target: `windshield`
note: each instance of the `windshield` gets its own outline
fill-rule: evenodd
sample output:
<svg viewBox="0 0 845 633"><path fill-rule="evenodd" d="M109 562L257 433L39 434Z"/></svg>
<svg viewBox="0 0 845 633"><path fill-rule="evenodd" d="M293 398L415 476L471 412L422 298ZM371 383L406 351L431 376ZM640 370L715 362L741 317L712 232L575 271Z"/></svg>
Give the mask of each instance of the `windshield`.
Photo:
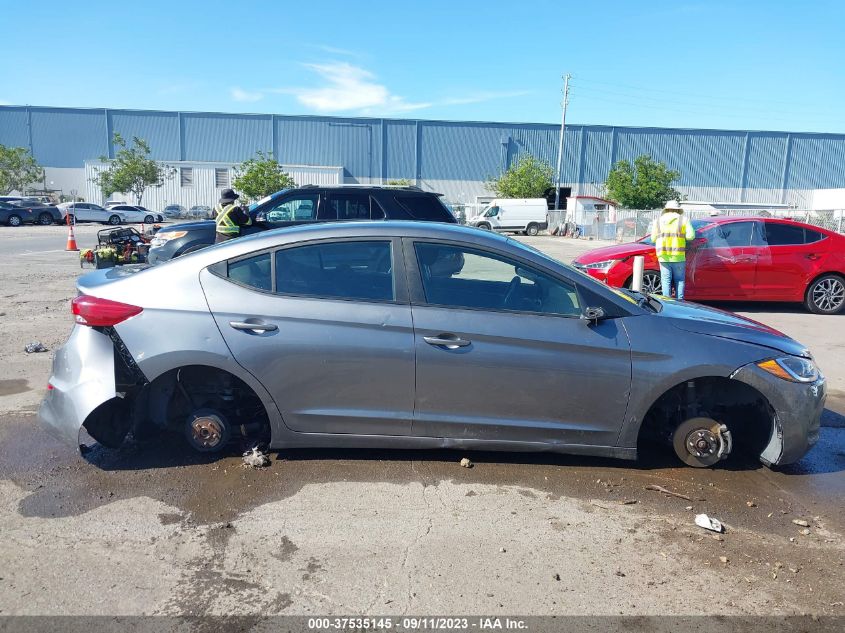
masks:
<svg viewBox="0 0 845 633"><path fill-rule="evenodd" d="M691 223L697 234L702 229L712 224L712 220L692 220ZM654 245L654 242L649 234L638 240L636 242L648 245Z"/></svg>
<svg viewBox="0 0 845 633"><path fill-rule="evenodd" d="M278 196L283 194L292 189L285 189L269 195L249 205L248 209L250 212L255 210L255 209Z"/></svg>

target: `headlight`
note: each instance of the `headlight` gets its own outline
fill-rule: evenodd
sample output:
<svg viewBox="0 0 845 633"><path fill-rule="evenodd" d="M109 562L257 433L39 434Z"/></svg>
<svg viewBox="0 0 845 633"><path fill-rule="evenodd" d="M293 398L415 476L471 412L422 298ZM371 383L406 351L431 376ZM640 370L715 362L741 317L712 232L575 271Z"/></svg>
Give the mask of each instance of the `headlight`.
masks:
<svg viewBox="0 0 845 633"><path fill-rule="evenodd" d="M818 379L819 375L818 369L812 360L799 357L790 356L764 361L757 363L758 367L779 378L793 382L807 383L812 382Z"/></svg>
<svg viewBox="0 0 845 633"><path fill-rule="evenodd" d="M167 242L174 239L180 238L186 235L188 231L169 231L165 232L159 231L155 236L151 242L151 247L159 247L163 245Z"/></svg>
<svg viewBox="0 0 845 633"><path fill-rule="evenodd" d="M580 264L585 269L591 270L608 271L621 260L611 259L588 264Z"/></svg>

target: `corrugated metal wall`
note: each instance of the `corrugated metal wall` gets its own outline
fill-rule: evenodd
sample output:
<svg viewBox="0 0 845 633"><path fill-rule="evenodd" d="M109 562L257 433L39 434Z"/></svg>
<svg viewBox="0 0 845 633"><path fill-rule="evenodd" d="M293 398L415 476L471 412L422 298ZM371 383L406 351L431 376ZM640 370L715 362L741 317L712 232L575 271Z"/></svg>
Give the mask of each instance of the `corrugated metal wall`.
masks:
<svg viewBox="0 0 845 633"><path fill-rule="evenodd" d="M497 175L522 154L530 153L555 165L559 127L555 125L324 117L1 106L0 111L0 144L31 147L40 163L51 168L82 168L84 162L115 153L109 138L115 130L128 138L139 135L150 143L154 158L165 161L207 161L237 164L260 150L273 152L281 163L342 167L344 181L363 183L402 178L458 195L481 195L486 178ZM802 201L812 189L845 187L845 135L618 127L567 125L562 174L563 184L574 185L579 193L597 193L613 162L647 153L682 173L679 189L689 197L719 201L772 203Z"/></svg>
<svg viewBox="0 0 845 633"><path fill-rule="evenodd" d="M147 189L142 200L143 206L154 211L161 211L170 204L179 204L187 209L196 205L213 206L219 198L222 189L215 186L215 169L228 169L230 182L234 177L234 164L178 162L172 161L168 164L178 169L173 178L166 180L162 187ZM320 167L296 165L282 165L283 169L291 176L298 185L311 184L326 185L339 184L343 182L342 168ZM104 205L106 200L101 191L92 181L98 170L104 168L104 164L93 160L85 163L85 186L80 190L85 200ZM178 170L184 166L192 169L192 186L182 186ZM134 204L136 200L130 195L115 194L110 198Z"/></svg>

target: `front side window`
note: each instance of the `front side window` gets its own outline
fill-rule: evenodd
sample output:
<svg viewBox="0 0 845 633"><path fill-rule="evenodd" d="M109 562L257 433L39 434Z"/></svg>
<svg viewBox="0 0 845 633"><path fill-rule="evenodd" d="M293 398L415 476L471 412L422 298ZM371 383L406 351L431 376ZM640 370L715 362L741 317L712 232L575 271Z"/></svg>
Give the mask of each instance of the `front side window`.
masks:
<svg viewBox="0 0 845 633"><path fill-rule="evenodd" d="M387 241L347 241L315 244L282 249L276 252L276 292L283 294L305 295L326 298L356 299L367 301L391 301L395 298L391 243Z"/></svg>
<svg viewBox="0 0 845 633"><path fill-rule="evenodd" d="M747 247L751 245L754 228L754 222L734 222L718 225L707 235L708 241L707 246L713 248L723 248L727 247L736 248Z"/></svg>
<svg viewBox="0 0 845 633"><path fill-rule="evenodd" d="M292 222L305 222L317 220L317 212L319 199L319 195L315 193L314 194L300 195L286 198L278 202L266 211L267 221L271 223Z"/></svg>
<svg viewBox="0 0 845 633"><path fill-rule="evenodd" d="M261 290L268 291L272 291L272 280L271 261L269 253L264 253L251 257L234 261L227 264L227 278L237 283Z"/></svg>
<svg viewBox="0 0 845 633"><path fill-rule="evenodd" d="M575 287L506 257L462 247L425 243L416 243L415 248L427 303L446 307L517 311L568 316L580 316L581 312Z"/></svg>

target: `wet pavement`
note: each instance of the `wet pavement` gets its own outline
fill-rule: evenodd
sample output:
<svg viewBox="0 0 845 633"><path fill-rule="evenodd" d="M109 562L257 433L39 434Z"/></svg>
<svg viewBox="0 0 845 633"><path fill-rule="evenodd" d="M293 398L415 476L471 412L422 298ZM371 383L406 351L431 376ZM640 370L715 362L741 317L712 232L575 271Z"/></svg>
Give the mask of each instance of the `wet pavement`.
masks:
<svg viewBox="0 0 845 633"><path fill-rule="evenodd" d="M223 456L201 454L188 450L179 435L168 435L115 450L97 445L82 457L49 436L38 426L33 416L9 416L0 426L0 476L32 491L19 508L22 516L50 518L81 514L115 500L146 496L174 506L198 523L228 522L260 505L295 495L304 485L343 481L435 485L445 480L529 488L549 498L601 499L616 504L631 499L661 512L677 509L678 499L643 490L645 485L658 484L689 497L697 512L712 512L725 522L782 535L792 534L794 525L766 516L771 511L785 517L823 515L833 531L845 531L845 428L822 428L819 443L798 463L773 469L756 462L732 458L715 469L693 469L679 465L673 456L648 455L635 462L602 458L535 453L375 450L353 449L301 449L271 452L272 470L244 468L238 450ZM469 455L475 467L457 471L453 468L463 455Z"/></svg>
<svg viewBox="0 0 845 633"><path fill-rule="evenodd" d="M274 452L268 469L243 468L239 454L205 456L188 451L180 437L168 435L116 451L97 447L82 457L48 437L28 414L0 418L0 481L13 485L15 497L0 513L0 531L13 533L16 546L48 567L56 548L81 547L104 540L108 549L129 547L107 543L151 540L133 554L143 560L154 547L156 563L175 576L173 592L145 598L127 613L197 613L195 605L212 601L219 584L234 603L233 612L303 613L340 604L358 611L382 594L381 576L411 587L381 612L423 612L447 603L454 586L436 579L464 556L467 570L477 563L472 550L527 552L494 575L482 574L472 581L497 596L510 586L514 598L491 605L506 613L521 605L526 613L610 613L601 597L603 573L620 573L631 580L619 593L625 612L696 613L676 592L663 587L667 575L699 568L678 581L712 594L714 612L844 614L845 559L841 536L845 531L845 428L822 428L820 443L799 463L773 471L757 463L729 460L716 469L680 468L672 457L649 456L639 462L544 454L432 451L302 450ZM551 600L543 589L547 559L548 563L595 576L575 594ZM6 594L0 579L0 613L28 612L15 592L44 577L6 571L6 583L13 579L15 591ZM349 593L348 578L358 567L381 569L371 586ZM694 515L703 512L722 521L728 531L718 536L693 526ZM246 580L256 565L284 568L272 579ZM97 612L97 605L77 597L69 602L78 613ZM0 563L22 562L8 544L0 547ZM427 553L420 543L439 531L438 552ZM513 586L514 577L538 578L535 587ZM474 597L459 603L478 609L491 601ZM117 588L129 581L117 574L108 580ZM419 547L418 560L409 572L412 547ZM649 600L632 600L635 593L649 589ZM686 498L645 489L657 485ZM100 564L90 562L79 573L85 576ZM457 464L466 455L474 462L471 469Z"/></svg>

